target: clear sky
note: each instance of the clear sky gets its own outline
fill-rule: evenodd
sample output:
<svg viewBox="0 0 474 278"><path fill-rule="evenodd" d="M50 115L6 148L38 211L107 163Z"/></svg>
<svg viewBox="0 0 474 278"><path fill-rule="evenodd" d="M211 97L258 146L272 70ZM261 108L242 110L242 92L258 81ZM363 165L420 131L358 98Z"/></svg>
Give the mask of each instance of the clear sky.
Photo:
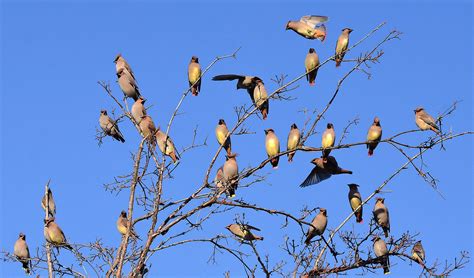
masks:
<svg viewBox="0 0 474 278"><path fill-rule="evenodd" d="M191 55L198 55L203 68L216 56L230 53L242 46L237 58L220 62L203 78L201 95L184 100L183 114L177 117L171 135L180 150L191 144L194 127L198 126L198 139L209 137L208 146L186 152L174 178L165 185L165 196L178 198L190 193L203 180L205 168L218 147L214 137L214 128L219 118L224 118L230 127L237 121L232 107L250 102L245 91L236 91L234 82L212 82L212 75L228 73L258 75L264 80L269 92L277 86L269 80L278 74L287 74L291 78L303 73L305 54L313 46L323 60L333 54L337 37L343 27L352 27L351 42L355 42L381 22L387 21L386 27L346 57L353 58L370 48L394 27L403 33L402 40L386 44L381 64L372 65L372 79L359 72L352 75L317 130L322 131L327 121L333 122L338 135L348 121L358 116L361 123L350 131L346 142L362 142L374 116L380 117L385 136L415 128L413 109L422 104L433 116L442 113L454 100L462 100L456 113L444 122L444 128L457 132L473 129L472 91L472 4L467 1L446 1L410 3L333 1L277 2L181 2L177 3L125 2L82 3L78 1L54 2L3 1L1 9L1 233L0 248L11 252L19 232L25 232L32 254L43 244L43 212L39 203L49 177L58 208L57 220L71 243L86 243L101 238L106 245L118 246L120 238L115 226L116 217L128 202L128 194L117 195L105 192L102 185L131 170L130 153L136 151L140 139L131 123L120 124L127 143L122 144L107 138L100 148L95 140L99 111L104 108L110 110L115 106L97 84L98 80L110 81L116 97L122 95L115 81L114 56L121 51L133 68L143 94L153 106L148 111L158 125L165 126L187 83L186 69ZM445 201L409 168L390 183L384 196L390 211L393 235L397 237L406 231L421 234L429 265L436 260L453 259L462 250L473 251L473 178L472 137L465 137L446 143L446 152L436 148L424 156L427 170L438 179ZM318 185L302 189L298 186L312 168L309 161L320 153L297 153L291 166L282 157L278 171L266 166L261 174L269 174L266 182L238 191L238 195L249 202L294 213L306 205L327 207L329 218L328 228L335 228L349 213L346 183L359 183L362 196L367 196L404 162L404 158L388 145L381 145L370 159L364 146L334 152L341 166L354 170L353 176L336 176ZM265 158L263 129L274 128L284 147L290 125L294 122L302 127L305 117L299 111L305 108L320 110L330 97L338 80L351 66L346 64L336 70L332 63L319 70L316 87L311 87L302 79L299 88L290 94L298 99L290 102L272 102L268 121L252 117L247 126L257 134L232 138L240 167L255 166ZM237 261L227 254L219 254L215 265L207 263L212 246L197 243L169 250L153 257L152 273L162 276L221 276L228 270L237 275L244 275ZM286 258L281 248L283 235L299 237L301 231L296 227L281 230L281 219L248 210L245 217L250 223L261 228L265 241L257 243L261 252L269 255L272 264ZM327 40L323 43L306 40L285 29L286 22L308 14L329 15ZM241 210L233 210L207 222L202 230L189 236L200 238L229 233L224 229ZM419 275L420 267L393 258L392 272L395 277ZM0 277L11 277L24 275L18 263L0 263ZM359 225L352 221L345 227L360 232L366 231L374 201L365 208L365 224ZM426 132L407 136L407 142L420 142L433 134ZM471 262L466 268L455 273L454 277L468 277L474 275ZM307 141L307 145L320 146L319 134ZM70 261L67 252L61 252L61 260ZM138 232L144 234L145 224L137 226ZM231 240L227 244L237 248L239 243ZM224 157L220 156L217 166L223 163Z"/></svg>

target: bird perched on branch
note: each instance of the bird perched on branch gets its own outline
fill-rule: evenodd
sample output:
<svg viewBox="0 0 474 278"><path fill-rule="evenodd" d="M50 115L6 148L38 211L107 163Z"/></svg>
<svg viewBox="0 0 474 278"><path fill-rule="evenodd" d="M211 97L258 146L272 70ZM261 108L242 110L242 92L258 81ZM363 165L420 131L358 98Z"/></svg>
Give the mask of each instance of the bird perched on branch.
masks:
<svg viewBox="0 0 474 278"><path fill-rule="evenodd" d="M216 173L216 175L214 179L214 182L218 191L220 191L225 188L225 190L224 191L227 197L231 198L235 197L235 190L233 186L227 186L229 185L225 182L223 170L223 166L222 166L220 167L219 167Z"/></svg>
<svg viewBox="0 0 474 278"><path fill-rule="evenodd" d="M197 96L199 93L201 89L201 66L200 66L198 57L194 56L192 56L188 68L188 76L189 86L192 86L191 91L193 96Z"/></svg>
<svg viewBox="0 0 474 278"><path fill-rule="evenodd" d="M329 178L333 175L342 174L352 174L352 171L340 168L336 160L333 156L328 156L325 161L323 158L315 158L310 162L315 165L311 172L308 176L299 187L304 187L318 183Z"/></svg>
<svg viewBox="0 0 474 278"><path fill-rule="evenodd" d="M314 48L310 48L305 60L305 66L306 78L310 85L310 86L314 86L315 85L315 81L318 71L318 69L320 64L318 55L316 52Z"/></svg>
<svg viewBox="0 0 474 278"><path fill-rule="evenodd" d="M358 210L357 208L362 204L362 200L360 192L358 190L359 185L355 184L348 184L349 188L348 199L349 199L349 203L351 207L352 211L355 211L354 215L355 215L357 224L358 223L363 223L363 219L362 217L363 213L363 209L362 205Z"/></svg>
<svg viewBox="0 0 474 278"><path fill-rule="evenodd" d="M327 128L322 135L322 146L323 150L322 152L322 156L325 160L327 158L331 151L331 149L325 149L334 147L336 137L333 124L332 123L328 123L327 126Z"/></svg>
<svg viewBox="0 0 474 278"><path fill-rule="evenodd" d="M274 169L278 169L279 156L275 156L280 153L280 145L279 140L275 133L273 129L268 129L264 131L266 135L265 140L265 145L268 158L272 158L271 159L270 161Z"/></svg>
<svg viewBox="0 0 474 278"><path fill-rule="evenodd" d="M140 122L139 126L143 136L149 142L153 145L155 145L156 140L155 135L156 131L156 127L151 117L147 115L143 115Z"/></svg>
<svg viewBox="0 0 474 278"><path fill-rule="evenodd" d="M125 211L121 211L121 212L118 219L116 223L117 229L121 235L125 236L129 227L129 222L127 217L127 213ZM132 236L134 238L139 239L138 235L136 233L133 228L132 226L130 229L130 236Z"/></svg>
<svg viewBox="0 0 474 278"><path fill-rule="evenodd" d="M170 157L173 161L173 163L175 163L180 159L179 155L176 150L175 146L171 138L161 131L159 127L158 128L155 134L158 145L161 152L165 155Z"/></svg>
<svg viewBox="0 0 474 278"><path fill-rule="evenodd" d="M122 69L126 70L126 73L130 75L133 79L135 82L136 80L134 73L130 66L120 53L116 56L114 62L116 66L116 72L118 75L119 70Z"/></svg>
<svg viewBox="0 0 474 278"><path fill-rule="evenodd" d="M309 15L301 17L299 21L288 21L286 26L286 30L290 29L307 39L317 39L323 42L326 37L326 28L323 22L328 22L328 17L326 16Z"/></svg>
<svg viewBox="0 0 474 278"><path fill-rule="evenodd" d="M220 119L217 126L216 127L215 132L218 143L223 146L223 147L227 152L227 154L231 154L231 139L229 133L229 131L224 120L225 119Z"/></svg>
<svg viewBox="0 0 474 278"><path fill-rule="evenodd" d="M353 30L349 28L343 28L342 32L338 38L336 45L335 53L335 57L336 67L339 67L341 63L342 62L348 48L349 42L349 35Z"/></svg>
<svg viewBox="0 0 474 278"><path fill-rule="evenodd" d="M377 146L381 139L382 135L382 128L380 124L380 121L378 117L375 117L373 123L369 129L367 135L367 144L366 144L368 151L368 155L371 156L373 155L373 152Z"/></svg>
<svg viewBox="0 0 474 278"><path fill-rule="evenodd" d="M56 209L54 200L51 189L48 187L48 209L49 216L54 217L56 212ZM44 211L45 210L46 212L46 197L44 194L41 201L41 205Z"/></svg>
<svg viewBox="0 0 474 278"><path fill-rule="evenodd" d="M238 165L236 159L236 158L238 154L234 153L233 153L229 155L226 155L226 160L223 166L223 175L225 186L228 188L229 192L232 192L231 197L234 197L238 186L238 179L237 181L238 173Z"/></svg>
<svg viewBox="0 0 474 278"><path fill-rule="evenodd" d="M263 120L265 120L266 119L269 112L269 101L267 92L264 86L264 84L262 80L256 80L256 85L253 92L253 96L254 104L260 111L262 115Z"/></svg>
<svg viewBox="0 0 474 278"><path fill-rule="evenodd" d="M306 245L310 244L311 240L316 236L322 236L326 228L327 224L327 210L324 208L320 208L318 213L311 222L312 226L309 227L306 237L305 242Z"/></svg>
<svg viewBox="0 0 474 278"><path fill-rule="evenodd" d="M425 260L425 251L420 240L416 242L412 249L412 258L416 260L419 263L423 265Z"/></svg>
<svg viewBox="0 0 474 278"><path fill-rule="evenodd" d="M415 121L417 126L422 130L431 130L435 132L436 134L440 134L439 128L436 124L436 122L434 118L425 111L423 107L418 107L414 110L415 114Z"/></svg>
<svg viewBox="0 0 474 278"><path fill-rule="evenodd" d="M293 123L290 128L290 131L288 136L287 145L287 150L292 150L294 149L299 145L301 136L300 132L296 124L294 123ZM287 154L288 158L288 162L292 162L294 156L296 151L295 151Z"/></svg>
<svg viewBox="0 0 474 278"><path fill-rule="evenodd" d="M120 68L117 73L118 81L120 87L126 97L133 98L135 102L140 96L141 95L139 91L138 85L136 83L135 79L130 75L126 69L122 68Z"/></svg>
<svg viewBox="0 0 474 278"><path fill-rule="evenodd" d="M31 263L30 259L30 255L28 246L26 242L26 235L22 233L20 233L18 238L14 245L14 254L17 259L22 263L22 267L26 274L30 274Z"/></svg>
<svg viewBox="0 0 474 278"><path fill-rule="evenodd" d="M389 270L390 265L388 253L388 249L384 240L382 240L379 236L375 236L372 240L373 240L373 247L375 255L381 260L381 265L383 266L384 274L389 274L390 272L390 268Z"/></svg>
<svg viewBox="0 0 474 278"><path fill-rule="evenodd" d="M132 106L131 111L132 116L136 124L140 124L141 121L143 116L147 115L146 110L144 105L146 101L143 97L139 97L134 103Z"/></svg>
<svg viewBox="0 0 474 278"><path fill-rule="evenodd" d="M259 231L261 230L257 228L247 224L231 224L225 227L231 232L231 233L240 238L244 240L250 241L257 240L263 240L264 238L260 236L255 235L250 231L253 230Z"/></svg>
<svg viewBox="0 0 474 278"><path fill-rule="evenodd" d="M385 198L378 197L376 200L375 206L373 212L374 218L377 224L378 225L383 229L385 237L389 237L390 228L390 224L389 213L388 209L385 205L384 202Z"/></svg>
<svg viewBox="0 0 474 278"><path fill-rule="evenodd" d="M99 121L100 126L106 135L111 136L116 140L121 142L125 142L125 140L118 127L117 123L108 116L106 110L101 110Z"/></svg>
<svg viewBox="0 0 474 278"><path fill-rule="evenodd" d="M64 233L58 225L54 222L55 218L49 218L44 220L45 223L44 228L44 236L47 242L51 243L52 244L57 247L63 247L67 249L72 250L72 246L68 244Z"/></svg>

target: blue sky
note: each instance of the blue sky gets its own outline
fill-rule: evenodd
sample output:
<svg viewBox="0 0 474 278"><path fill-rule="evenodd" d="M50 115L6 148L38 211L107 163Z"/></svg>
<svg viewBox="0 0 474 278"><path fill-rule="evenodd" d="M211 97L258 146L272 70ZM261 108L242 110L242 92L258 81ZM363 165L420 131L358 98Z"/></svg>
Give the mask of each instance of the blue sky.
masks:
<svg viewBox="0 0 474 278"><path fill-rule="evenodd" d="M187 83L186 69L191 55L198 55L203 68L216 56L230 53L241 46L237 60L230 59L218 63L203 80L200 97L188 97L170 133L179 149L191 145L193 130L198 125L198 139L209 137L208 146L187 152L175 174L175 178L165 185L165 196L178 198L190 193L205 175L202 165L207 165L215 152L214 128L219 118L224 118L230 127L237 121L232 107L250 102L245 91L235 91L235 83L210 81L213 75L228 73L259 75L270 92L277 86L269 80L278 74L288 74L290 79L302 73L307 49L314 46L322 61L333 54L337 37L343 27L352 27L351 42L355 42L381 22L387 21L386 27L346 57L350 58L368 50L389 31L395 28L403 33L402 40L386 44L381 64L373 65L371 80L359 72L351 76L317 130L322 131L327 121L333 122L339 136L347 122L358 115L361 123L350 131L346 143L363 141L374 116L380 117L385 136L415 128L413 108L421 104L433 115L441 114L454 100L462 100L456 113L443 124L454 132L472 130L472 3L457 1L444 1L415 3L337 2L244 2L162 3L140 2L100 3L3 1L1 12L1 249L11 251L19 232L25 232L32 253L43 243L43 212L39 204L46 182L50 177L58 208L57 221L72 243L84 243L100 238L108 245L118 245L120 237L115 228L116 217L128 202L128 194L115 195L104 191L102 185L112 181L114 176L128 173L132 166L129 153L136 151L140 138L130 123L123 122L120 126L127 142L123 145L107 138L100 148L95 140L99 111L104 108L110 110L115 106L97 84L98 80L110 81L116 97L122 95L115 81L113 58L120 51L132 66L143 94L153 106L148 112L158 125L165 126ZM386 187L388 193L383 194L390 211L393 236L400 236L405 230L420 234L430 264L436 259L452 259L462 250L473 251L472 137L465 137L446 143L447 152L436 148L424 156L427 168L439 181L444 200L417 176L412 168L405 171ZM320 153L297 153L291 166L282 158L278 171L265 167L262 174L270 174L266 182L238 191L238 195L249 202L294 213L306 205L327 207L329 218L328 228L335 228L349 213L346 183L358 183L365 197L405 160L388 144L377 147L374 157L368 158L365 147L334 151L340 165L355 172L352 176L336 176L318 185L302 189L297 186L312 168L309 161ZM319 70L316 87L311 87L302 79L300 87L290 94L298 99L290 102L271 102L269 119L264 122L253 116L247 126L257 134L231 138L240 167L254 166L265 158L263 129L274 128L284 147L290 125L294 122L302 127L305 117L299 111L305 108L321 110L332 94L337 82L350 67L347 63L337 69L330 64ZM206 263L212 250L209 245L195 244L171 249L155 256L152 271L163 276L221 276L228 270L239 276L244 274L236 261L228 255L218 255L217 265ZM250 223L260 227L266 239L258 244L262 253L269 254L271 264L286 258L280 248L283 235L299 237L298 227L281 230L282 219L250 211L245 214ZM305 14L320 14L329 16L327 40L323 43L307 40L284 28L288 19L296 20ZM224 227L243 211L234 210L209 221L193 237L200 238L227 233ZM419 267L394 259L392 273L397 276L414 276L420 272ZM0 272L5 277L22 276L19 263L1 263ZM365 225L356 225L353 220L345 227L360 232L366 231L373 201L365 209ZM407 136L407 142L420 142L433 134L426 132ZM472 263L455 273L455 277L470 277L473 273ZM307 145L320 146L319 134L307 140ZM68 263L70 256L62 251L61 259ZM136 229L143 234L146 227L142 223ZM238 243L230 240L230 247L238 247ZM222 154L216 166L224 162Z"/></svg>

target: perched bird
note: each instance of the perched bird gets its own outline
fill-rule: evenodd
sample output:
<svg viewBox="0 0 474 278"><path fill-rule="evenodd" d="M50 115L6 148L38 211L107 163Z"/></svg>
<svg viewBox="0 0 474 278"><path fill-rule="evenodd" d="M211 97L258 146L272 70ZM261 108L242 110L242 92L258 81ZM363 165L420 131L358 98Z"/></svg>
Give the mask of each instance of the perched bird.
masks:
<svg viewBox="0 0 474 278"><path fill-rule="evenodd" d="M294 122L291 126L290 131L288 136L287 145L287 150L292 150L296 148L299 145L301 136L300 132L298 128ZM295 152L291 152L287 154L288 158L288 162L292 162Z"/></svg>
<svg viewBox="0 0 474 278"><path fill-rule="evenodd" d="M375 219L377 224L383 229L385 237L389 236L390 229L390 225L389 214L388 210L384 203L384 198L379 197L376 200L375 206L373 211L374 219Z"/></svg>
<svg viewBox="0 0 474 278"><path fill-rule="evenodd" d="M436 122L434 118L425 111L423 107L418 107L414 110L415 114L415 121L417 126L422 130L431 130L438 134L440 134L439 128L436 124Z"/></svg>
<svg viewBox="0 0 474 278"><path fill-rule="evenodd" d="M389 258L388 253L388 249L385 242L378 236L376 236L372 239L373 241L373 246L374 252L377 257L381 259L381 265L383 266L384 274L389 274L390 272L389 268L390 266Z"/></svg>
<svg viewBox="0 0 474 278"><path fill-rule="evenodd" d="M255 76L247 76L231 74L227 74L225 75L218 75L213 77L212 80L216 81L233 80L234 80L238 79L236 87L238 91L238 89L246 89L251 99L252 103L255 103L254 96L254 90L257 85L257 81L261 81L264 82L259 77Z"/></svg>
<svg viewBox="0 0 474 278"><path fill-rule="evenodd" d="M145 138L153 145L154 145L156 141L155 140L156 127L151 117L147 115L143 115L141 119L139 126L143 136Z"/></svg>
<svg viewBox="0 0 474 278"><path fill-rule="evenodd" d="M412 258L416 260L418 263L423 264L424 264L425 258L425 251L422 245L421 240L419 241L417 241L413 247L412 252Z"/></svg>
<svg viewBox="0 0 474 278"><path fill-rule="evenodd" d="M263 240L264 238L260 236L255 235L249 230L254 230L259 231L261 230L257 228L246 224L231 224L225 227L231 232L231 233L240 238L244 240L250 241L257 240Z"/></svg>
<svg viewBox="0 0 474 278"><path fill-rule="evenodd" d="M335 134L334 127L332 123L328 123L327 126L327 128L322 135L322 146L323 150L322 152L322 156L324 159L327 158L331 151L331 149L325 149L334 147L336 137Z"/></svg>
<svg viewBox="0 0 474 278"><path fill-rule="evenodd" d="M307 81L309 82L310 86L314 86L315 85L315 81L319 67L320 64L318 55L315 50L314 48L310 48L305 60L305 69Z"/></svg>
<svg viewBox="0 0 474 278"><path fill-rule="evenodd" d="M100 126L106 135L111 136L116 140L121 142L125 142L125 140L118 127L118 126L115 121L110 118L107 114L107 110L101 110L100 116L99 120Z"/></svg>
<svg viewBox="0 0 474 278"><path fill-rule="evenodd" d="M192 56L191 60L188 67L188 74L189 86L192 86L191 90L193 95L196 96L199 94L201 87L201 66L200 66L198 57L194 56Z"/></svg>
<svg viewBox="0 0 474 278"><path fill-rule="evenodd" d="M56 213L55 201L54 200L51 189L49 187L48 190L48 208L49 216L54 217ZM44 211L45 210L46 212L46 197L44 194L41 201L41 205Z"/></svg>
<svg viewBox="0 0 474 278"><path fill-rule="evenodd" d="M227 186L227 184L224 179L223 168L223 166L222 166L218 168L214 181L219 192L223 190L225 187L225 192L226 196L231 198L235 197L235 189L231 186Z"/></svg>
<svg viewBox="0 0 474 278"><path fill-rule="evenodd" d="M274 169L278 169L279 156L275 156L280 153L280 145L279 140L275 133L273 129L268 129L264 131L266 135L265 140L265 145L268 158L272 158L270 161Z"/></svg>
<svg viewBox="0 0 474 278"><path fill-rule="evenodd" d="M175 163L180 159L175 147L175 146L171 138L168 136L158 128L155 134L158 145L161 152L165 155L169 156L173 161L173 163Z"/></svg>
<svg viewBox="0 0 474 278"><path fill-rule="evenodd" d="M349 42L349 35L353 30L349 28L344 28L338 39L336 44L335 55L336 67L339 67L345 55L348 48Z"/></svg>
<svg viewBox="0 0 474 278"><path fill-rule="evenodd" d="M44 220L45 223L44 228L44 236L47 242L51 243L52 244L57 247L64 247L72 251L72 247L68 244L65 236L63 232L59 226L54 222L55 218L49 218Z"/></svg>
<svg viewBox="0 0 474 278"><path fill-rule="evenodd" d="M227 152L227 154L231 154L231 141L230 134L226 139L226 137L229 133L229 131L224 120L220 119L217 126L216 125L215 133L218 143L223 146L223 147Z"/></svg>
<svg viewBox="0 0 474 278"><path fill-rule="evenodd" d="M121 235L122 234L124 236L126 235L129 225L129 220L128 222L127 214L125 211L121 211L121 212L118 219L116 223L117 229ZM130 236L132 236L134 238L139 239L138 235L136 233L133 228L134 227L131 227L130 232Z"/></svg>
<svg viewBox="0 0 474 278"><path fill-rule="evenodd" d="M306 237L305 242L306 245L310 244L311 240L316 236L322 236L326 228L327 224L327 213L326 209L322 208L321 207L319 213L318 213L311 222L312 226L309 227Z"/></svg>
<svg viewBox="0 0 474 278"><path fill-rule="evenodd" d="M352 171L340 168L336 160L333 156L328 156L325 161L323 158L316 158L311 161L315 166L311 172L305 180L300 185L300 187L304 187L318 183L329 178L333 175L342 174L352 174Z"/></svg>
<svg viewBox="0 0 474 278"><path fill-rule="evenodd" d="M22 233L20 233L19 236L14 245L14 254L18 261L22 263L23 270L24 270L26 274L30 274L30 266L31 266L29 249L27 244L26 241L26 236Z"/></svg>
<svg viewBox="0 0 474 278"><path fill-rule="evenodd" d="M237 154L233 153L234 154L226 155L226 160L223 166L223 174L224 182L229 191L235 193L230 197L234 197L238 186L238 180L235 179L238 177L238 165L236 159Z"/></svg>
<svg viewBox="0 0 474 278"><path fill-rule="evenodd" d="M259 80L256 80L256 85L253 92L253 98L255 106L258 107L261 112L264 121L266 119L269 112L269 101L267 92L264 86L263 81Z"/></svg>
<svg viewBox="0 0 474 278"><path fill-rule="evenodd" d="M380 121L378 117L375 117L373 123L369 129L367 135L367 144L366 144L368 151L368 155L371 156L373 155L373 152L377 146L381 139L382 135L382 128L380 124Z"/></svg>
<svg viewBox="0 0 474 278"><path fill-rule="evenodd" d="M133 103L131 110L131 114L136 124L140 124L141 121L143 116L147 115L146 110L144 104L146 100L144 98L140 97Z"/></svg>
<svg viewBox="0 0 474 278"><path fill-rule="evenodd" d="M349 188L348 199L349 199L349 203L351 207L352 211L355 211L355 214L357 223L363 223L363 219L362 217L363 213L363 209L362 205L358 210L357 208L362 204L362 200L360 192L358 190L359 185L355 184L348 184Z"/></svg>
<svg viewBox="0 0 474 278"><path fill-rule="evenodd" d="M130 75L128 73L124 68L120 68L117 73L118 81L120 87L126 97L132 98L136 101L140 96L139 88L138 87L134 78Z"/></svg>
<svg viewBox="0 0 474 278"><path fill-rule="evenodd" d="M326 29L324 24L321 23L328 21L328 17L326 16L307 15L302 17L299 21L288 21L286 26L286 30L290 29L307 39L318 39L322 42L326 39Z"/></svg>
<svg viewBox="0 0 474 278"><path fill-rule="evenodd" d="M131 77L135 80L136 80L133 71L130 66L120 53L116 56L114 62L116 66L116 72L118 73L120 69L122 69L126 70Z"/></svg>

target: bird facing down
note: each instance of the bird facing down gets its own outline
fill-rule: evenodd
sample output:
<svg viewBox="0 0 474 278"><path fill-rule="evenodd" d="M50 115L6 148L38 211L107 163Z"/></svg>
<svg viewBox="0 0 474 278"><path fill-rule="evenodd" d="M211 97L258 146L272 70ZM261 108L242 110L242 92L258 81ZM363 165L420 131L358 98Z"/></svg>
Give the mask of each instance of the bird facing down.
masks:
<svg viewBox="0 0 474 278"><path fill-rule="evenodd" d="M22 262L22 267L26 274L30 274L31 263L30 259L30 255L28 246L26 242L26 236L22 233L20 233L18 238L14 245L14 254L18 261Z"/></svg>
<svg viewBox="0 0 474 278"><path fill-rule="evenodd" d="M352 211L355 211L354 215L355 215L357 224L358 223L363 223L363 219L362 217L363 213L363 209L362 205L358 210L357 208L362 204L362 200L360 192L358 190L359 185L355 184L348 184L349 188L348 199L349 199L349 203L351 207Z"/></svg>
<svg viewBox="0 0 474 278"><path fill-rule="evenodd" d="M377 197L373 212L374 218L377 224L383 229L385 237L389 237L390 228L390 224L388 208L385 206L384 202L385 198Z"/></svg>
<svg viewBox="0 0 474 278"><path fill-rule="evenodd" d="M259 231L261 230L257 228L246 224L231 224L225 227L233 234L239 238L240 238L247 241L259 240L263 240L264 238L260 236L255 235L249 230L254 230Z"/></svg>
<svg viewBox="0 0 474 278"><path fill-rule="evenodd" d="M125 96L131 98L135 101L139 98L141 94L140 94L138 86L136 83L135 79L128 73L128 71L123 68L122 68L117 71L117 73L118 81L119 85Z"/></svg>
<svg viewBox="0 0 474 278"><path fill-rule="evenodd" d="M198 57L194 56L192 56L188 68L188 76L189 86L191 86L191 91L193 96L197 96L199 93L201 89L201 66L200 66Z"/></svg>
<svg viewBox="0 0 474 278"><path fill-rule="evenodd" d="M333 156L328 156L325 161L323 158L316 158L311 161L315 166L310 173L300 186L300 187L304 187L318 183L329 178L333 175L344 174L352 174L352 171L340 168L336 160Z"/></svg>
<svg viewBox="0 0 474 278"><path fill-rule="evenodd" d="M331 150L332 149L325 149L334 147L336 137L333 124L332 123L328 123L327 126L327 128L322 135L322 146L323 150L322 153L322 157L325 158L330 154Z"/></svg>
<svg viewBox="0 0 474 278"><path fill-rule="evenodd" d="M106 135L111 136L116 140L121 142L124 143L125 141L123 136L120 131L116 122L109 117L106 110L101 110L99 121L100 126Z"/></svg>
<svg viewBox="0 0 474 278"><path fill-rule="evenodd" d="M127 217L127 213L125 211L121 211L121 212L118 219L116 223L117 229L121 235L125 236L127 232L129 226L129 222ZM134 238L139 239L138 235L137 235L132 226L132 228L130 230L130 236L132 236Z"/></svg>
<svg viewBox="0 0 474 278"><path fill-rule="evenodd" d="M440 134L439 128L436 124L436 122L434 118L425 111L423 107L418 107L414 110L415 114L415 121L417 126L422 130L431 130L435 132L436 134Z"/></svg>
<svg viewBox="0 0 474 278"><path fill-rule="evenodd" d="M373 123L369 129L367 135L367 144L366 144L368 151L368 155L371 156L373 155L373 152L379 143L382 137L382 129L379 118L375 116Z"/></svg>
<svg viewBox="0 0 474 278"><path fill-rule="evenodd" d="M315 85L315 81L319 67L320 63L319 58L314 48L310 48L305 60L305 66L306 78L310 85L310 86L314 86Z"/></svg>
<svg viewBox="0 0 474 278"><path fill-rule="evenodd" d="M130 75L135 81L136 79L134 73L130 66L120 53L116 56L114 62L116 66L116 73L118 73L120 69L122 69L126 70L126 73Z"/></svg>
<svg viewBox="0 0 474 278"><path fill-rule="evenodd" d="M265 145L268 158L271 158L270 162L274 169L278 169L279 156L275 156L280 153L280 145L279 140L275 133L273 129L268 129L264 131L266 135L265 140Z"/></svg>
<svg viewBox="0 0 474 278"><path fill-rule="evenodd" d="M170 157L173 161L173 163L176 163L180 159L179 155L171 138L161 131L159 127L158 127L156 132L155 135L160 151L165 155Z"/></svg>
<svg viewBox="0 0 474 278"><path fill-rule="evenodd" d="M353 30L349 28L343 28L342 32L338 38L336 45L335 53L335 57L336 67L339 67L341 63L342 62L348 48L349 42L349 35Z"/></svg>
<svg viewBox="0 0 474 278"><path fill-rule="evenodd" d="M383 266L384 274L389 274L390 272L390 268L389 270L390 265L388 253L388 249L385 242L380 238L380 237L376 236L372 239L373 241L373 247L375 255L381 260L381 265Z"/></svg>
<svg viewBox="0 0 474 278"><path fill-rule="evenodd" d="M312 226L309 227L305 241L306 245L310 244L311 240L316 236L322 236L326 228L327 224L327 210L321 207L319 213L318 213L311 222Z"/></svg>
<svg viewBox="0 0 474 278"><path fill-rule="evenodd" d="M57 247L63 247L72 250L72 247L68 244L64 233L58 225L54 222L55 218L49 218L44 220L45 225L44 226L44 236L47 242L51 243L52 244Z"/></svg>
<svg viewBox="0 0 474 278"><path fill-rule="evenodd" d="M412 258L416 260L419 263L423 265L424 265L425 257L425 251L420 240L416 242L412 249Z"/></svg>
<svg viewBox="0 0 474 278"><path fill-rule="evenodd" d="M293 30L293 31L307 39L317 39L323 42L326 37L326 29L324 24L321 23L328 21L328 17L326 16L309 15L301 17L299 21L288 21L286 26L286 30Z"/></svg>
<svg viewBox="0 0 474 278"><path fill-rule="evenodd" d="M301 136L300 132L296 124L294 123L293 123L290 128L290 130L287 141L287 150L292 150L299 146ZM292 162L294 156L296 151L295 151L287 154L288 158L288 162Z"/></svg>
<svg viewBox="0 0 474 278"><path fill-rule="evenodd" d="M228 137L229 131L224 120L220 119L218 122L218 124L215 129L215 133L218 143L223 146L223 148L227 151L227 155L232 153L231 148L231 141L230 134Z"/></svg>
<svg viewBox="0 0 474 278"><path fill-rule="evenodd" d="M49 216L54 217L56 213L56 209L54 200L51 189L49 187L48 190L48 204ZM46 212L46 197L44 194L41 201L41 205L44 211L45 210Z"/></svg>

